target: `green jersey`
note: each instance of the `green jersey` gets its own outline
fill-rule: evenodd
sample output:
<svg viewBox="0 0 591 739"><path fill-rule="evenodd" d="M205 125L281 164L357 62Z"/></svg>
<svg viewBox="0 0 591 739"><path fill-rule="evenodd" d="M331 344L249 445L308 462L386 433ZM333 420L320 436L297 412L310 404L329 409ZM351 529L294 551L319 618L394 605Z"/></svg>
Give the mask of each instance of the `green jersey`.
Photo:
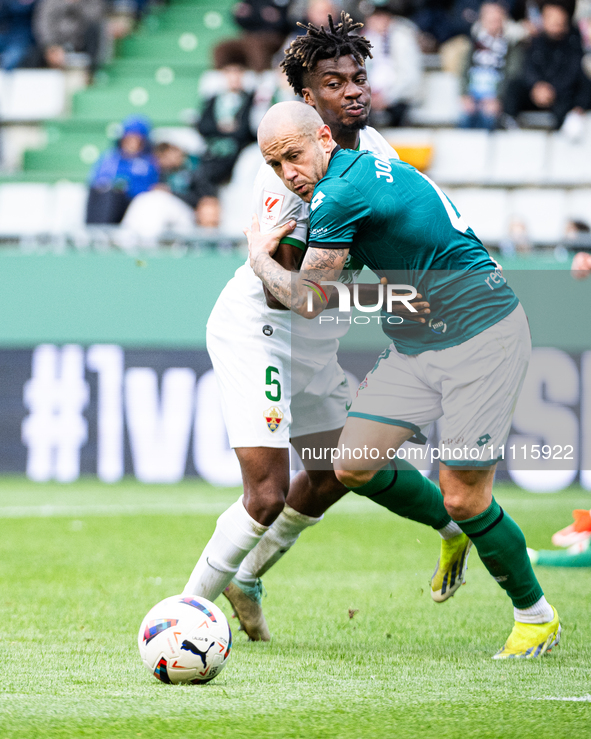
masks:
<svg viewBox="0 0 591 739"><path fill-rule="evenodd" d="M464 342L501 320L516 308L518 300L481 242L463 220L451 202L432 181L411 166L398 160L382 160L367 152L358 152L337 148L333 154L325 177L316 185L310 207L309 247L322 248L348 248L351 255L391 283L412 285L431 304L431 316L427 323L421 324L406 320L400 326L387 323L388 314L382 313L382 327L401 353L412 355L434 349L444 349Z"/></svg>

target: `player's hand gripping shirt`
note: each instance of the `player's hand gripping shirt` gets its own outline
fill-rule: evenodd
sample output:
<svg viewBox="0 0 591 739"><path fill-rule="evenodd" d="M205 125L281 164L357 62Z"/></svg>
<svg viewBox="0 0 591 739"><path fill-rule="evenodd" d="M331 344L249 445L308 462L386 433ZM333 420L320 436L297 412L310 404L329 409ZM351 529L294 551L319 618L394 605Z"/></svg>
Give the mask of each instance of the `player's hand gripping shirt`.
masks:
<svg viewBox="0 0 591 739"><path fill-rule="evenodd" d="M288 190L270 166L263 164L259 170L253 187L253 206L259 220L261 232L268 232L292 220L296 220L296 229L282 241L296 246L304 252L307 248L309 221L309 204L305 202L294 193ZM239 268L231 281L234 304L238 301L242 311L248 306L254 311L259 319L267 317L286 325L294 336L311 337L318 333L316 323L287 311L280 311L267 307L262 283L252 270L248 259L245 265ZM358 151L368 150L385 159L398 159L397 153L376 130L370 127L366 127L360 131L360 139ZM347 332L349 324L335 321L329 325L324 323L321 335L323 339L341 337ZM362 268L362 264L351 261L347 266L350 275L351 271Z"/></svg>
<svg viewBox="0 0 591 739"><path fill-rule="evenodd" d="M401 353L413 355L432 349L444 349L464 342L501 320L516 308L518 300L479 239L463 220L451 202L434 183L411 166L398 160L382 160L369 153L337 149L333 154L326 175L316 186L311 203L309 246L320 248L348 248L351 256L362 262L379 276L386 276L391 284L406 284L415 287L431 305L431 319L425 324L406 321L399 325L391 325L382 319L382 327Z"/></svg>

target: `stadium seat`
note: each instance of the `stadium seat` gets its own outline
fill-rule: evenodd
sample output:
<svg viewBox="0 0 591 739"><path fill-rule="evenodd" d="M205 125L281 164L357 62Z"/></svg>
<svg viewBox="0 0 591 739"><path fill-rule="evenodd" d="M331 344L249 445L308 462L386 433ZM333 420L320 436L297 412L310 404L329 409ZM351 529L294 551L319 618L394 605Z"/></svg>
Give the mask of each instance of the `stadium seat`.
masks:
<svg viewBox="0 0 591 739"><path fill-rule="evenodd" d="M429 173L437 183L448 184L478 184L485 181L489 165L490 137L487 131L483 130L442 130L435 133L435 151L433 163Z"/></svg>
<svg viewBox="0 0 591 739"><path fill-rule="evenodd" d="M434 133L432 129L413 128L392 128L381 130L382 135L396 150L402 160L407 162L424 172L428 171L433 159L434 145Z"/></svg>
<svg viewBox="0 0 591 739"><path fill-rule="evenodd" d="M78 231L85 226L86 206L88 195L88 187L83 184L67 182L59 182L51 188L50 196L51 200L51 217L49 221L49 230L53 233L72 233Z"/></svg>
<svg viewBox="0 0 591 739"><path fill-rule="evenodd" d="M483 243L488 244L496 244L507 234L508 208L509 196L507 190L499 188L459 188L455 189L445 189L445 191L466 221Z"/></svg>
<svg viewBox="0 0 591 739"><path fill-rule="evenodd" d="M425 74L423 84L423 103L409 112L409 119L412 124L441 126L446 125L456 125L460 114L459 97L459 81L456 75L446 72L430 72Z"/></svg>
<svg viewBox="0 0 591 739"><path fill-rule="evenodd" d="M49 230L51 215L51 187L46 184L32 184L19 183L0 185L0 234L4 236L12 236L21 234L28 235L45 232Z"/></svg>
<svg viewBox="0 0 591 739"><path fill-rule="evenodd" d="M96 76L97 83L104 84L121 80L127 80L132 77L151 78L155 80L175 80L181 77L187 77L196 80L209 69L209 61L206 57L197 64L194 60L189 62L176 61L171 64L165 63L157 58L133 58L119 59L99 71Z"/></svg>
<svg viewBox="0 0 591 739"><path fill-rule="evenodd" d="M163 84L151 78L136 78L122 79L107 85L84 91L74 96L73 103L73 111L76 118L109 121L119 121L132 113L141 113L151 118L154 123L169 124L191 123L195 118L198 99L197 83L195 79L182 77Z"/></svg>
<svg viewBox="0 0 591 739"><path fill-rule="evenodd" d="M546 167L547 141L548 135L544 132L515 130L517 131L502 131L494 132L491 136L492 140L490 182L496 184L538 184L544 182Z"/></svg>
<svg viewBox="0 0 591 739"><path fill-rule="evenodd" d="M26 183L4 184L0 185L0 236L28 235L54 233L72 233L84 227L87 195L87 187L83 184L67 182L60 182L54 185L43 183L34 184Z"/></svg>
<svg viewBox="0 0 591 739"><path fill-rule="evenodd" d="M591 227L591 188L582 188L568 192L567 197L567 217L583 221Z"/></svg>
<svg viewBox="0 0 591 739"><path fill-rule="evenodd" d="M166 142L178 146L186 152L193 155L201 155L205 150L206 144L200 134L192 127L158 127L153 130L151 139L155 143Z"/></svg>
<svg viewBox="0 0 591 739"><path fill-rule="evenodd" d="M64 73L58 70L38 70L20 69L9 73L0 71L0 119L4 121L39 121L58 117L64 113L67 101L66 88L66 78Z"/></svg>
<svg viewBox="0 0 591 739"><path fill-rule="evenodd" d="M564 234L565 221L567 216L567 195L565 190L550 189L525 188L514 190L511 194L509 200L509 217L517 218L525 223L530 240L535 244L548 245L553 245L560 241Z"/></svg>
<svg viewBox="0 0 591 739"><path fill-rule="evenodd" d="M169 63L173 64L178 61L182 63L193 62L199 65L210 52L213 47L223 38L233 35L226 27L219 29L204 29L199 32L181 30L158 33L151 33L139 32L125 39L121 46L121 56L129 58L158 58L164 63Z"/></svg>
<svg viewBox="0 0 591 739"><path fill-rule="evenodd" d="M231 4L221 3L216 5L196 3L192 6L171 6L167 12L149 15L143 22L143 27L150 32L191 31L197 33L225 30L228 35L234 35L237 30L230 11Z"/></svg>
<svg viewBox="0 0 591 739"><path fill-rule="evenodd" d="M559 132L550 135L549 159L548 178L550 182L557 184L591 184L591 131L589 131L582 141L572 142Z"/></svg>

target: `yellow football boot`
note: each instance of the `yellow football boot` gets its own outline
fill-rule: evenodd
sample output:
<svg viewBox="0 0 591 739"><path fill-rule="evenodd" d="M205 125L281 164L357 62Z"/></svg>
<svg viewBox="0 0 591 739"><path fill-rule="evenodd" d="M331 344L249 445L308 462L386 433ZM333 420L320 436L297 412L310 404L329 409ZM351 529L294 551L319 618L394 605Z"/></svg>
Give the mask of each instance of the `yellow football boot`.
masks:
<svg viewBox="0 0 591 739"><path fill-rule="evenodd" d="M561 630L558 614L553 606L554 617L552 621L542 624L531 624L516 622L510 635L502 649L494 655L492 659L506 659L510 658L529 659L543 656L560 642Z"/></svg>
<svg viewBox="0 0 591 739"><path fill-rule="evenodd" d="M468 557L472 544L466 534L462 533L450 539L441 541L441 554L431 581L431 598L437 602L443 602L454 595L460 586L464 583Z"/></svg>

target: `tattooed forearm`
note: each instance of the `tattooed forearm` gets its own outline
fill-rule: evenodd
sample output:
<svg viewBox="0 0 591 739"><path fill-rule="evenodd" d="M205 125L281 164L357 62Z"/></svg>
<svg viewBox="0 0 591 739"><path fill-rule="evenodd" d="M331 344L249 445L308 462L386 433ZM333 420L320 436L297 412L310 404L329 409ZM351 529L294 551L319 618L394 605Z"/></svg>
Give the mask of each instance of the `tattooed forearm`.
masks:
<svg viewBox="0 0 591 739"><path fill-rule="evenodd" d="M324 299L313 292L313 312L308 311L308 296L310 292L310 285L306 281L318 283L337 280L344 266L348 253L348 249L322 249L314 248L307 251L299 273L291 272L283 268L267 254L258 255L253 265L253 269L275 298L296 313L311 318L319 314L327 306ZM332 286L326 286L324 291L329 299L332 291Z"/></svg>
<svg viewBox="0 0 591 739"><path fill-rule="evenodd" d="M292 282L295 274L287 270L275 261L272 257L264 253L258 256L252 266L254 271L264 284L272 295L282 304L288 308L292 309Z"/></svg>

